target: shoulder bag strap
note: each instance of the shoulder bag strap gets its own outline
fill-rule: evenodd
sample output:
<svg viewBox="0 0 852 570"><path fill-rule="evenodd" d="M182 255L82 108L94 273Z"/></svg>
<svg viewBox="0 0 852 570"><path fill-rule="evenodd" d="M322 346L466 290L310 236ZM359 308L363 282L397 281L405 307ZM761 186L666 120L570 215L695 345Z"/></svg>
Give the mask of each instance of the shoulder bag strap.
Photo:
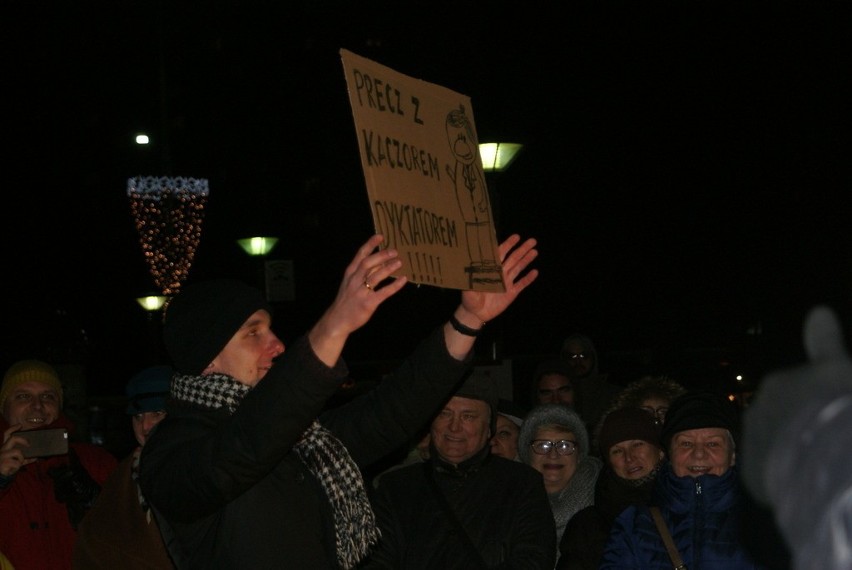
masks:
<svg viewBox="0 0 852 570"><path fill-rule="evenodd" d="M431 467L431 462L427 461L423 465L424 471L431 490L437 499L439 504L449 519L459 535L466 544L481 569L486 570L488 567L478 550L473 543L468 534L441 490L438 486L433 477Z"/></svg>
<svg viewBox="0 0 852 570"><path fill-rule="evenodd" d="M685 565L667 527L658 506L653 506L649 507L655 523L664 543L673 564L674 570L687 570Z"/></svg>

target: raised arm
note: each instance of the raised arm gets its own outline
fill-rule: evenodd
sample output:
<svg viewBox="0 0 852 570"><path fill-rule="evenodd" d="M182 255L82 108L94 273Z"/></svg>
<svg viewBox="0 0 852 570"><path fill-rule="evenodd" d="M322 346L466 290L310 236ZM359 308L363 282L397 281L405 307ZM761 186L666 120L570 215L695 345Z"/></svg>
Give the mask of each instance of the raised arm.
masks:
<svg viewBox="0 0 852 570"><path fill-rule="evenodd" d="M378 234L371 237L359 250L346 269L335 300L309 332L308 338L312 348L317 357L328 366L333 366L338 360L349 335L368 322L380 304L398 292L408 282L406 277L399 277L379 288L375 288L401 266L397 251L393 249L375 251L385 238Z"/></svg>
<svg viewBox="0 0 852 570"><path fill-rule="evenodd" d="M537 244L536 239L530 238L519 245L521 239L519 235L513 234L498 246L501 259L505 292L486 292L470 290L463 291L461 303L454 312L455 319L461 326L476 332L506 310L523 290L536 280L539 270L533 269L524 274L525 270L539 253L535 248ZM444 335L447 348L450 354L459 360L464 359L473 348L475 337L458 331L449 321L444 327Z"/></svg>
<svg viewBox="0 0 852 570"><path fill-rule="evenodd" d="M395 249L376 250L384 238L378 234L371 237L359 250L346 270L335 300L309 332L308 337L312 348L319 359L329 366L333 366L339 359L348 336L369 321L379 305L402 289L407 282L407 277L399 277L378 288L376 287L402 266ZM535 269L522 274L538 254L535 239L530 238L519 245L521 238L515 233L499 245L505 288L505 292L463 291L461 304L454 312L454 319L463 326L476 331L501 314L539 274ZM475 337L461 333L449 321L443 329L447 350L456 359L463 360L473 348Z"/></svg>

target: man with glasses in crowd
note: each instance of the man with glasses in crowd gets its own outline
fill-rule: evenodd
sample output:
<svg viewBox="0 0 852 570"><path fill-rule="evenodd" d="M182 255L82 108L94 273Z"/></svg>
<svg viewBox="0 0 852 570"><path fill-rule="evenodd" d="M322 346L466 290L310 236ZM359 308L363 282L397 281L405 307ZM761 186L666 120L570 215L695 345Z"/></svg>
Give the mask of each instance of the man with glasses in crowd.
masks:
<svg viewBox="0 0 852 570"><path fill-rule="evenodd" d="M556 537L553 518L541 476L527 465L490 453L489 441L495 430L498 395L492 379L474 373L442 408L431 423L430 457L427 462L406 467L385 474L374 498L374 507L382 538L365 569L495 568L500 567L539 569L555 567Z"/></svg>

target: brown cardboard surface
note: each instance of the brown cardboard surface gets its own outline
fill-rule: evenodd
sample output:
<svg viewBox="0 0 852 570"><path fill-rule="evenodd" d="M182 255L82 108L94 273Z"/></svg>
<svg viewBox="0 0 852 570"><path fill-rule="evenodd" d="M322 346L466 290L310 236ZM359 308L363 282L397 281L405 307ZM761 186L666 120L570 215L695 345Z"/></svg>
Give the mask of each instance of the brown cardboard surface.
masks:
<svg viewBox="0 0 852 570"><path fill-rule="evenodd" d="M438 85L409 77L342 48L341 53L375 230L385 236L385 246L397 249L404 264L397 275L406 275L411 282L447 288L504 291L502 272L490 202L479 152L472 106L469 98Z"/></svg>

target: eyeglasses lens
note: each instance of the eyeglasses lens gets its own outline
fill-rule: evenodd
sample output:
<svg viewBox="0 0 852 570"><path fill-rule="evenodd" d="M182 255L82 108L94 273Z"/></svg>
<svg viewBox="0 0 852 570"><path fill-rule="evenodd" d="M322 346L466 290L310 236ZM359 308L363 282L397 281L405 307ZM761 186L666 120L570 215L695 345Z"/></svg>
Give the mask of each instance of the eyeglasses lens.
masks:
<svg viewBox="0 0 852 570"><path fill-rule="evenodd" d="M558 455L566 456L573 454L576 449L576 442L568 440L560 440L556 442L548 440L534 440L531 445L534 452L541 455L547 455L555 447Z"/></svg>

